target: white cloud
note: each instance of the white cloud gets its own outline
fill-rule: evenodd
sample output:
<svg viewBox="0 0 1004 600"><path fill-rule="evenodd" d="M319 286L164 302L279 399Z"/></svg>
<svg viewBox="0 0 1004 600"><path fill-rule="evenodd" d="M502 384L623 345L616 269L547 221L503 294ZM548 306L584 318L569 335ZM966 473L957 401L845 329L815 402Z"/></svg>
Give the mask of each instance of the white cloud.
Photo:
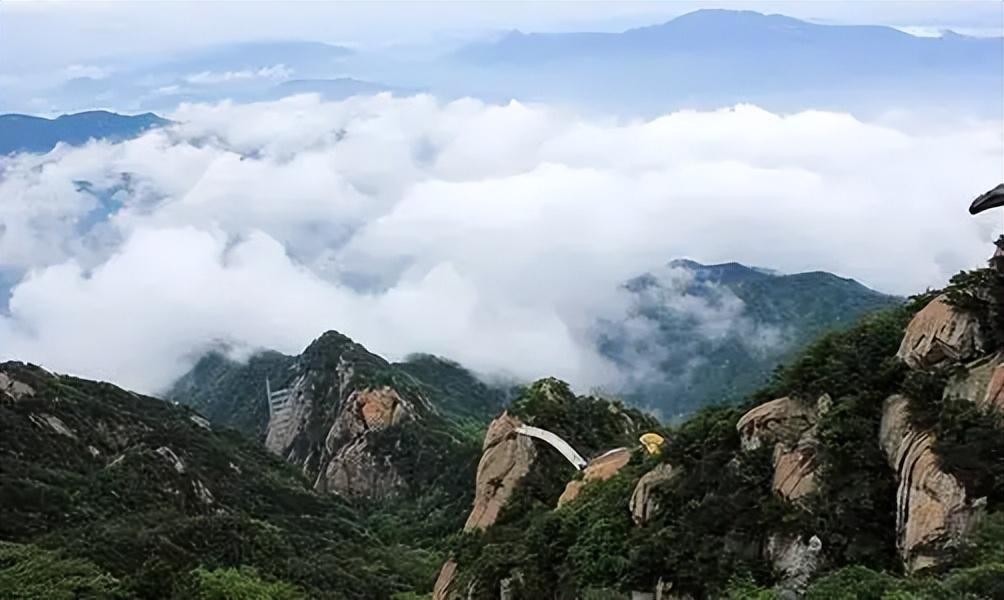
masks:
<svg viewBox="0 0 1004 600"><path fill-rule="evenodd" d="M66 79L81 78L87 78L99 80L104 79L113 73L113 69L97 65L90 65L72 64L64 69L63 72Z"/></svg>
<svg viewBox="0 0 1004 600"><path fill-rule="evenodd" d="M187 83L199 85L208 85L260 79L280 81L290 78L294 71L282 64L272 65L272 66L234 71L217 72L209 71L204 71L190 75L184 78Z"/></svg>
<svg viewBox="0 0 1004 600"><path fill-rule="evenodd" d="M182 372L196 352L217 341L297 352L324 329L338 329L391 358L417 351L441 353L482 371L505 371L520 377L562 376L584 387L609 382L613 368L596 355L590 335L595 321L630 309L617 285L680 255L708 262L735 260L789 271L826 269L892 292L907 293L943 283L954 271L983 261L997 220L968 217L969 198L998 182L1002 146L999 122L899 129L815 110L781 117L748 105L712 112L678 112L648 121L616 121L516 103L498 107L467 99L443 105L427 95L401 99L383 95L330 103L305 95L265 104L186 105L170 117L180 124L127 142L58 149L45 156L18 156L0 165L0 270L23 276L0 323L0 357L41 362L52 369L105 378L145 391L157 391ZM735 305L705 318L709 336L738 325ZM773 332L753 332L768 344Z"/></svg>

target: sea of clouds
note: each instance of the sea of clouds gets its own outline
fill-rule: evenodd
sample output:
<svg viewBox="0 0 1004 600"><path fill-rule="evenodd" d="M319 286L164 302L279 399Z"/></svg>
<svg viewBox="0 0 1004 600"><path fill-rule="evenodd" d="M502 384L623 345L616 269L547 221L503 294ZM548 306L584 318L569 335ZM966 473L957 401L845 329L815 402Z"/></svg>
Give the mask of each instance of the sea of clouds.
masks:
<svg viewBox="0 0 1004 600"><path fill-rule="evenodd" d="M965 210L972 197L999 182L1004 143L999 122L924 123L909 119L866 123L846 114L812 111L780 116L746 104L710 112L680 111L647 121L585 116L547 106L381 95L329 103L311 95L258 104L184 105L169 117L177 123L128 141L58 148L47 154L0 158L0 296L6 281L11 293L0 318L0 359L29 360L54 370L107 379L147 393L163 390L207 349L224 342L240 354L264 347L295 354L324 330L337 329L391 359L422 351L448 356L478 371L528 378L555 374L586 388L616 379L616 369L597 354L591 332L598 319L615 319L631 307L620 283L684 255L704 262L737 261L787 271L828 270L890 293L907 294L943 284L953 272L981 264L999 225L992 215L974 220ZM709 323L721 327L721 314L709 314Z"/></svg>

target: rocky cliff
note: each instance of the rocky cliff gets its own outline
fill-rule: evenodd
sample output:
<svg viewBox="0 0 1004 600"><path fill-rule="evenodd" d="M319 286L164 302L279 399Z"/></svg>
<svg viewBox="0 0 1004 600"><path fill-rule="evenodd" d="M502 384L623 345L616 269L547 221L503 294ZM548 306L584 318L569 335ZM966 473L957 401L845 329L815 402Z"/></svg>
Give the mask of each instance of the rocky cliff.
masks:
<svg viewBox="0 0 1004 600"><path fill-rule="evenodd" d="M313 342L298 359L289 371L284 401L272 403L265 435L265 446L289 462L300 466L306 475L314 479L314 489L352 496L383 496L395 493L405 484L390 448L377 447L376 435L406 423L438 416L428 399L415 392L403 377L396 379L390 364L349 339L334 332L328 332Z"/></svg>
<svg viewBox="0 0 1004 600"><path fill-rule="evenodd" d="M399 442L404 435L421 438L420 443L435 447L444 460L464 435L454 428L453 415L476 416L499 407L505 398L505 391L485 385L456 364L426 356L394 365L337 332L326 332L295 358L273 353L258 354L242 365L215 354L207 356L173 388L169 398L205 411L216 424L237 427L250 434L258 434L268 449L301 469L313 482L314 489L354 497L386 497L428 484L428 477L416 476L415 448L402 448ZM272 403L266 397L266 378L274 394Z"/></svg>
<svg viewBox="0 0 1004 600"><path fill-rule="evenodd" d="M616 445L628 441L636 442L637 435L655 425L654 420L637 411L600 399L574 395L565 383L552 379L539 381L525 389L506 411L492 421L486 433L477 472L473 505L463 530L472 536L491 535L514 528L513 518L520 519L526 503L561 507L573 503L587 486L610 479L623 469L632 458L631 450ZM442 566L434 588L433 599L440 600L488 593L493 589L505 589L507 594L526 594L525 583L516 571L500 581L487 581L467 571L453 558ZM568 442L577 450L593 457L578 478L569 462L547 443L519 432L520 427L529 424L553 432ZM615 447L604 452L597 449ZM514 500L521 506L512 507Z"/></svg>
<svg viewBox="0 0 1004 600"><path fill-rule="evenodd" d="M897 546L906 569L911 572L935 566L944 560L948 552L959 545L976 515L976 510L963 485L957 478L943 469L934 450L934 437L931 432L916 429L909 421L909 398L897 395L888 398L884 409L880 431L880 442L897 477L896 514Z"/></svg>
<svg viewBox="0 0 1004 600"><path fill-rule="evenodd" d="M465 532L487 529L495 523L501 511L535 463L538 455L532 438L517 434L516 429L523 424L520 420L504 412L493 420L485 435L482 453L478 466L475 484L474 502L464 527ZM457 563L449 559L441 569L434 587L433 599L444 600L459 594L456 588Z"/></svg>
<svg viewBox="0 0 1004 600"><path fill-rule="evenodd" d="M787 397L780 398L761 405L747 412L738 422L736 426L740 435L742 448L747 451L765 447L772 448L773 468L772 489L784 499L794 502L816 490L815 478L818 465L816 458L817 446L815 431L818 420L828 409L833 400L824 393L811 408L803 401Z"/></svg>

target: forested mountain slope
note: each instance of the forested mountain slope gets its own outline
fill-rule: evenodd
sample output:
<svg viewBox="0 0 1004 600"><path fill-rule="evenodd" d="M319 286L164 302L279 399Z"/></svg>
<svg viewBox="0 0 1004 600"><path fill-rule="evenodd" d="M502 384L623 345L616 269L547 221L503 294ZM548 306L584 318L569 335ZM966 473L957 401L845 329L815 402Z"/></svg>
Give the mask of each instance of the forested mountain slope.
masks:
<svg viewBox="0 0 1004 600"><path fill-rule="evenodd" d="M313 494L307 480L260 445L231 431L217 430L191 410L125 391L112 385L48 373L39 368L9 361L0 368L0 596L18 598L193 598L225 584L269 593L268 597L381 598L418 584L404 579L406 557L364 529L358 512L336 496Z"/></svg>
<svg viewBox="0 0 1004 600"><path fill-rule="evenodd" d="M986 269L960 275L946 288L867 317L849 329L825 334L738 405L706 408L670 427L618 402L576 395L562 382L547 378L515 392L484 384L453 363L425 356L392 365L339 333L326 332L296 358L268 353L242 365L211 356L175 392L249 435L209 422L190 408L15 362L0 364L0 585L15 597L116 598L266 597L271 598L486 598L625 598L631 592L671 594L678 598L999 598L1004 546L1004 276ZM547 442L527 434L529 427L559 435L588 461L580 473ZM658 454L643 452L638 436L658 432L665 440ZM281 401L264 396L264 376Z"/></svg>
<svg viewBox="0 0 1004 600"><path fill-rule="evenodd" d="M825 335L778 372L771 382L738 407L708 407L678 426L660 430L667 440L658 457L645 454L637 444L615 472L592 478L587 467L580 492L571 501L559 499L560 486L537 483L543 471L533 462L503 482L507 493L495 519L485 527L467 527L442 571L434 598L496 598L502 591L514 598L627 598L630 591L681 598L1001 598L1004 576L1004 275L985 269L956 277L944 293L932 293L865 319L849 330ZM500 446L490 429L482 464Z"/></svg>
<svg viewBox="0 0 1004 600"><path fill-rule="evenodd" d="M706 405L736 403L769 381L772 371L824 333L849 326L866 314L902 303L902 299L877 292L855 281L824 272L808 272L785 275L736 263L705 265L689 260L674 260L662 268L632 279L623 286L630 299L630 308L626 319L602 321L598 326L598 350L627 374L626 381L613 392L634 405L656 410L666 418L678 420Z"/></svg>

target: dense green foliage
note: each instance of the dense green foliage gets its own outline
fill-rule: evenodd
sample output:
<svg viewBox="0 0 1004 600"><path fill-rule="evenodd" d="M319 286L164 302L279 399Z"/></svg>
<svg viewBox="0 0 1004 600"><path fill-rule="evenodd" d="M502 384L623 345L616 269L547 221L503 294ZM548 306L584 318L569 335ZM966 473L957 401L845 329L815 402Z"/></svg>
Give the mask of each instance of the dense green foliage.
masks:
<svg viewBox="0 0 1004 600"><path fill-rule="evenodd" d="M658 462L637 452L629 464L610 480L588 484L576 500L554 511L554 500L571 474L548 472L545 465L536 465L497 523L485 533L467 534L458 546L457 559L469 581L477 581L486 599L501 579L516 574L516 586L528 597L574 598L606 590L652 589L659 578L671 576L676 589L693 594L720 587L737 570L756 571L762 581L770 578L760 557L760 546L771 525L783 521L784 507L769 493L770 465L768 452L742 454L735 463L738 440L734 425L740 413L730 408L708 409L673 431L664 457L682 468L685 475L674 479L662 492L657 519L641 528L634 526L627 503L637 479ZM547 485L545 477L560 483Z"/></svg>
<svg viewBox="0 0 1004 600"><path fill-rule="evenodd" d="M976 316L980 321L982 330L987 336L988 347L1004 347L1004 272L989 268L960 273L953 277L945 291L951 304Z"/></svg>
<svg viewBox="0 0 1004 600"><path fill-rule="evenodd" d="M360 527L362 519L358 512L334 496L313 494L299 474L257 445L231 432L209 432L193 420L190 410L103 384L63 376L57 377L33 367L8 362L1 367L8 376L32 387L35 394L0 403L0 538L59 551L59 565L89 573L87 565L73 561L87 559L129 598L187 597L195 582L194 569L254 567L265 581L283 580L306 591L310 597L379 598L414 586L391 566L399 554Z"/></svg>
<svg viewBox="0 0 1004 600"><path fill-rule="evenodd" d="M986 525L991 537L1000 535L1004 441L999 417L980 411L972 401L944 397L945 382L953 375L951 367L943 372L911 372L895 357L905 328L914 314L936 295L931 293L860 320L854 327L824 335L785 366L743 406L703 409L681 424L663 432L668 440L661 457L681 473L657 489L659 510L644 526L635 527L627 511L628 500L637 478L652 466L638 457L614 478L587 486L578 500L555 511L547 501L527 501L527 494L516 494L500 523L483 534L468 534L458 546L457 558L469 579L492 591L502 578L511 577L534 597L573 598L595 593L615 597L633 589L653 589L659 579L673 582L673 591L698 597L773 599L775 578L763 553L770 534L815 535L824 540L827 573L811 586L810 598L997 598L1002 555L992 543L962 552L945 573L918 578L901 577L896 545L896 478L878 442L884 401L895 393L909 396L914 425L935 432L941 465L964 481L972 497L986 496L991 514ZM813 406L826 394L814 433L818 488L797 506L782 502L770 490L773 468L770 449L740 452L736 423L746 409L784 395ZM540 395L516 401L520 416L561 426L565 406L540 401ZM956 278L953 290L959 294L980 275ZM984 319L988 304L973 304ZM540 490L532 472L527 488ZM544 472L545 477L561 480L560 474Z"/></svg>
<svg viewBox="0 0 1004 600"><path fill-rule="evenodd" d="M200 567L193 571L193 593L191 597L200 600L298 600L305 597L302 591L285 582L270 582L263 580L255 569L248 567L220 569L210 571Z"/></svg>
<svg viewBox="0 0 1004 600"><path fill-rule="evenodd" d="M496 598L501 581L508 579L518 598L622 599L629 590L654 588L659 580L672 582L674 594L756 600L774 598L777 578L764 554L771 535L816 535L824 542L825 564L808 589L808 598L911 600L1004 598L1004 423L972 402L945 392L967 370L956 364L928 372L907 370L895 357L907 322L934 294L868 316L849 329L828 332L789 361L742 404L703 408L685 421L668 427L618 402L574 394L565 383L549 378L517 391L507 410L525 423L554 431L588 457L619 446L637 448L638 434L655 430L668 439L660 457L635 451L628 464L609 480L587 484L575 500L555 509L557 498L576 471L546 444L492 527L483 532L459 533L471 500L485 422L514 393L506 387L486 385L454 363L423 355L392 365L336 332L323 335L298 358L264 353L241 365L216 355L205 358L175 389L175 396L223 424L260 439L267 413L262 386L266 375L278 388L309 372L319 409L308 424L324 439L332 413L351 390L390 386L417 409L420 418L368 433L372 451L392 464L408 484L397 496L351 502L311 491L302 474L231 429L206 429L191 409L132 394L109 385L55 375L17 363L0 364L3 373L35 390L16 399L0 390L0 589L11 598L388 598L413 600L430 591L439 565L451 554L458 563L461 588L471 585L476 598ZM933 432L940 465L962 481L970 497L987 497L987 515L969 539L938 571L904 577L895 546L896 477L877 441L884 401L894 393L908 396L912 426ZM742 451L736 425L747 409L784 395L818 409L814 433L817 489L795 506L772 493L772 447ZM988 330L994 327L997 277L981 271L955 277L947 292L953 304L976 315ZM655 490L656 512L642 525L634 524L628 502L639 478L662 462L676 473ZM757 275L737 279L735 289L757 290ZM990 337L985 354L998 350L1000 337ZM777 300L775 314L786 315L786 301ZM829 316L828 300L817 305Z"/></svg>
<svg viewBox="0 0 1004 600"><path fill-rule="evenodd" d="M486 422L498 414L515 394L515 384L500 382L496 385L488 385L477 378L469 371L453 361L426 354L416 354L399 363L394 363L393 367L411 375L417 382L424 395L434 399L435 407L444 414L457 420L479 423Z"/></svg>
<svg viewBox="0 0 1004 600"><path fill-rule="evenodd" d="M90 600L107 600L126 598L125 590L119 581L93 563L85 559L64 557L59 553L28 545L0 542L0 597L12 600L73 600L77 598L86 598Z"/></svg>
<svg viewBox="0 0 1004 600"><path fill-rule="evenodd" d="M190 406L218 426L232 428L256 439L264 437L268 419L268 410L265 389L266 377L276 390L288 385L295 358L275 352L264 352L253 355L244 363L240 363L219 352L211 352L198 361L194 367L174 384L165 399Z"/></svg>

